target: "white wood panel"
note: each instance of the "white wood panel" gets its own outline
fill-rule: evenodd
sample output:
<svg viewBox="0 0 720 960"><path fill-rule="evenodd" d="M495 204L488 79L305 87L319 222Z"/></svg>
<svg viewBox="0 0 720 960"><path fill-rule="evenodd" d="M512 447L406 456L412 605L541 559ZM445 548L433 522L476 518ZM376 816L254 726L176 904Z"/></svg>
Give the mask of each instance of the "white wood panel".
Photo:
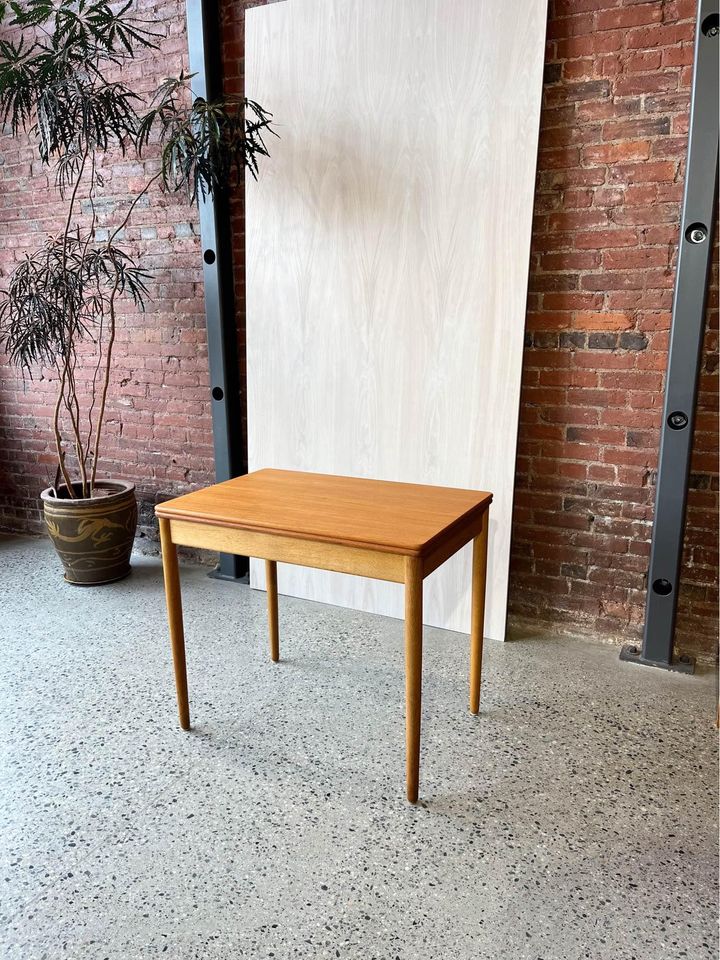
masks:
<svg viewBox="0 0 720 960"><path fill-rule="evenodd" d="M263 163L259 182L247 184L247 355L250 470L268 466L484 489L493 491L486 635L504 638L516 437L547 0L287 0L246 12L246 91L274 113L281 139L270 142L272 158ZM279 568L280 592L402 617L402 587L300 568ZM469 631L469 552L468 548L425 581L425 622L465 632ZM264 566L252 564L251 583L263 587Z"/></svg>

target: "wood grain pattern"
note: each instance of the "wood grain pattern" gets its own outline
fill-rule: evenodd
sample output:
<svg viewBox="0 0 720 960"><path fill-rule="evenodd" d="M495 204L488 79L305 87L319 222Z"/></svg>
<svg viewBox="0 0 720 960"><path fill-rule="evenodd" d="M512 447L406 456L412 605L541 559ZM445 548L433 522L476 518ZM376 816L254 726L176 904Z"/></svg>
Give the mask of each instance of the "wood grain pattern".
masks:
<svg viewBox="0 0 720 960"><path fill-rule="evenodd" d="M545 26L544 0L288 0L247 11L246 92L273 110L282 139L272 143L272 159L262 167L259 183L247 182L247 317L249 453L251 469L271 466L493 491L486 635L504 637L517 418ZM331 573L280 568L279 591L402 617L402 588L340 577ZM431 575L425 583L425 622L467 632L470 622L470 548L466 548ZM263 586L264 567L252 564L252 584Z"/></svg>
<svg viewBox="0 0 720 960"><path fill-rule="evenodd" d="M265 560L268 613L268 626L271 658L272 662L278 662L280 657L279 646L279 621L277 579L277 565L275 561Z"/></svg>
<svg viewBox="0 0 720 960"><path fill-rule="evenodd" d="M170 522L166 519L160 517L159 522L164 580L167 610L175 679L179 719L181 727L186 730L190 729L189 705L181 592L176 546L171 537Z"/></svg>
<svg viewBox="0 0 720 960"><path fill-rule="evenodd" d="M406 563L405 601L406 739L406 788L408 802L417 803L419 788L422 687L423 605L423 588L422 565L416 558L407 558Z"/></svg>
<svg viewBox="0 0 720 960"><path fill-rule="evenodd" d="M471 713L475 714L479 713L484 632L488 539L488 527L486 514L481 533L473 540L472 559L470 654L470 689L469 700Z"/></svg>
<svg viewBox="0 0 720 960"><path fill-rule="evenodd" d="M279 563L306 566L310 568L398 583L404 582L404 555L333 544L322 541L309 541L298 538L223 527L200 521L170 520L173 541L178 545L248 556L260 560L274 560Z"/></svg>
<svg viewBox="0 0 720 960"><path fill-rule="evenodd" d="M222 526L410 555L424 555L456 534L465 538L454 547L455 551L473 535L467 532L474 521L479 523L492 499L492 494L486 492L278 470L265 469L205 488L157 505L156 515L173 519L198 520Z"/></svg>

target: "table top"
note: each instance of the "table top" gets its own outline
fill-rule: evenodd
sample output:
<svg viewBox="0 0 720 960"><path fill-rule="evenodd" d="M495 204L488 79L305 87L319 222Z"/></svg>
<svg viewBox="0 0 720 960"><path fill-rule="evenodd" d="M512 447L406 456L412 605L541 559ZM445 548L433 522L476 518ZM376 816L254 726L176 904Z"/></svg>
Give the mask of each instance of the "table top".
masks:
<svg viewBox="0 0 720 960"><path fill-rule="evenodd" d="M172 520L200 521L209 524L421 557L443 540L479 518L492 501L492 494L480 491L271 469L264 469L158 504L155 511L158 516Z"/></svg>

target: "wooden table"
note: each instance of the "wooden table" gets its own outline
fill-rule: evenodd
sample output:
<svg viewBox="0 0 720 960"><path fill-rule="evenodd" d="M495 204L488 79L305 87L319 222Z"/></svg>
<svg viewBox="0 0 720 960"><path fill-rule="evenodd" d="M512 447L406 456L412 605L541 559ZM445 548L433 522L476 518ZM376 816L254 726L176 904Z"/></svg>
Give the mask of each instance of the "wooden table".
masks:
<svg viewBox="0 0 720 960"><path fill-rule="evenodd" d="M279 661L277 586L277 562L292 563L405 584L406 754L407 798L414 803L418 798L421 704L423 579L472 539L473 543L470 651L470 711L478 714L481 678L489 508L493 495L486 492L266 469L206 488L158 505L164 576L180 723L184 730L190 727L181 596L176 547L180 545L254 557L266 560L267 589L271 660Z"/></svg>

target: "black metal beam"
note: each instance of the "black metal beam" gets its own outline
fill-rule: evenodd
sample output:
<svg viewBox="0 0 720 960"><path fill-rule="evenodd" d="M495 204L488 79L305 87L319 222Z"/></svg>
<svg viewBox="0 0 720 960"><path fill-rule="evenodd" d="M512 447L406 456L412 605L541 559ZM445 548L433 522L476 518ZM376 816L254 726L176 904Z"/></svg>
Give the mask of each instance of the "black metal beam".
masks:
<svg viewBox="0 0 720 960"><path fill-rule="evenodd" d="M646 613L642 651L630 644L622 648L621 659L673 670L694 671L694 659L685 655L674 661L673 654L694 421L705 323L705 311L713 245L712 239L718 184L718 53L719 35L718 0L699 0L686 172L666 382L646 604Z"/></svg>
<svg viewBox="0 0 720 960"><path fill-rule="evenodd" d="M241 428L241 412L232 255L232 239L228 196L216 195L199 199L199 212L203 257L204 291L211 389L211 403L216 481L220 482L242 474L244 467ZM210 100L222 95L222 69L219 10L217 0L186 0L186 13L190 71L193 75L192 84L194 94ZM238 580L246 577L248 566L247 558L221 554L218 568L211 575L221 579Z"/></svg>

